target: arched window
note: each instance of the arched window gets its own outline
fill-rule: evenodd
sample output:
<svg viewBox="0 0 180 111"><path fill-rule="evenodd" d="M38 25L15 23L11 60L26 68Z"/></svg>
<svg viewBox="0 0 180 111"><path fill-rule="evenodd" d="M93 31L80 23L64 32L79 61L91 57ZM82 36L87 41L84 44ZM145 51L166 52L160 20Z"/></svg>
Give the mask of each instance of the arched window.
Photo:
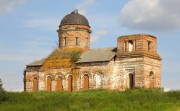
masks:
<svg viewBox="0 0 180 111"><path fill-rule="evenodd" d="M96 84L96 88L101 88L102 86L102 74L96 74L95 76Z"/></svg>
<svg viewBox="0 0 180 111"><path fill-rule="evenodd" d="M150 71L149 76L149 87L151 88L155 87L155 76L153 71Z"/></svg>
<svg viewBox="0 0 180 111"><path fill-rule="evenodd" d="M71 93L72 89L72 83L73 79L71 75L69 75L68 78L68 91L70 91Z"/></svg>
<svg viewBox="0 0 180 111"><path fill-rule="evenodd" d="M129 51L128 49L129 52L133 51L133 42L134 41L130 40L128 42Z"/></svg>
<svg viewBox="0 0 180 111"><path fill-rule="evenodd" d="M52 91L52 80L50 76L48 76L47 79L47 91Z"/></svg>
<svg viewBox="0 0 180 111"><path fill-rule="evenodd" d="M150 71L149 76L151 78L155 77L154 76L154 72L152 71Z"/></svg>
<svg viewBox="0 0 180 111"><path fill-rule="evenodd" d="M84 82L83 88L84 90L88 90L89 88L89 77L86 73L83 77L83 81L84 79L83 84Z"/></svg>
<svg viewBox="0 0 180 111"><path fill-rule="evenodd" d="M35 76L33 79L33 91L38 91L38 80Z"/></svg>
<svg viewBox="0 0 180 111"><path fill-rule="evenodd" d="M63 90L62 81L62 77L58 76L56 79L56 91L62 91Z"/></svg>

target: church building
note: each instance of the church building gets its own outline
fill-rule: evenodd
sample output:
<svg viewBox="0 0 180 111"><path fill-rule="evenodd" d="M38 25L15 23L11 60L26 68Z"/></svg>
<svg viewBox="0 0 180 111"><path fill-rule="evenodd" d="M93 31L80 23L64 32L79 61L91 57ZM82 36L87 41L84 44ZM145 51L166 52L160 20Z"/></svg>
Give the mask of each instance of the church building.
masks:
<svg viewBox="0 0 180 111"><path fill-rule="evenodd" d="M34 91L78 91L92 89L124 90L131 89L135 87L144 88L161 88L161 58L158 53L157 48L157 37L147 34L137 34L121 36L117 38L117 45L114 47L91 49L90 46L91 32L91 28L87 19L82 15L78 13L78 10L74 10L74 11L64 17L61 22L57 31L59 39L59 47L46 57L40 60L32 62L32 63L27 65L24 74L24 90L29 92Z"/></svg>

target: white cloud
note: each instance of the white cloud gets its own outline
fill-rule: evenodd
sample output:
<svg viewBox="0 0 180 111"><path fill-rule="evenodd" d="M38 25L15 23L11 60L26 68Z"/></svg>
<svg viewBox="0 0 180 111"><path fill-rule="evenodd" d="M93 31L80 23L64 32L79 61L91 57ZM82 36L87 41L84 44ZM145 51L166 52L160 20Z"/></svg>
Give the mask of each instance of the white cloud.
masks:
<svg viewBox="0 0 180 111"><path fill-rule="evenodd" d="M0 12L9 12L13 10L16 5L22 4L26 2L28 0L0 0Z"/></svg>
<svg viewBox="0 0 180 111"><path fill-rule="evenodd" d="M120 15L120 19L121 25L127 27L131 29L135 29L149 31L168 31L180 28L180 16L179 9L180 11L179 3L180 5L180 0L130 0L122 9Z"/></svg>
<svg viewBox="0 0 180 111"><path fill-rule="evenodd" d="M91 37L91 43L95 43L96 42L102 37L108 34L107 33L107 32L103 30L102 31L98 31L94 33Z"/></svg>
<svg viewBox="0 0 180 111"><path fill-rule="evenodd" d="M25 22L25 26L31 28L37 28L45 30L54 30L58 28L58 24L61 24L57 22L59 21L59 20L55 18L38 18L40 19L35 19L29 20Z"/></svg>
<svg viewBox="0 0 180 111"><path fill-rule="evenodd" d="M81 14L86 15L87 11L95 2L95 0L83 0L83 2L75 7L79 10L79 11Z"/></svg>

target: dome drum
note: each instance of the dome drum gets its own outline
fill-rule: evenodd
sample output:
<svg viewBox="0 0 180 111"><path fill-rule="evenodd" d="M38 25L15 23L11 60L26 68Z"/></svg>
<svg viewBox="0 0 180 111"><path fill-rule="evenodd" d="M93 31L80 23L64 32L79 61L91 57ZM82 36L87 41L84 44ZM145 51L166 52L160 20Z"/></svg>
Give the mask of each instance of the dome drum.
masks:
<svg viewBox="0 0 180 111"><path fill-rule="evenodd" d="M92 32L90 28L91 27L80 25L62 25L64 26L60 26L58 30L57 31L57 32L64 31L73 31L71 30L76 31L88 31L86 32L91 33Z"/></svg>

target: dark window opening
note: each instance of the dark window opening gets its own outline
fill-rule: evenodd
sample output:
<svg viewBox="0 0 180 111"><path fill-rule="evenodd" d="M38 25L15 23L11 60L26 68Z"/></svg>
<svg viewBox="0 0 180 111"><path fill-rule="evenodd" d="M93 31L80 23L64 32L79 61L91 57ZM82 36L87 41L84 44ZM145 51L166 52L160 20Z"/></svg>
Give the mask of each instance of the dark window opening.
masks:
<svg viewBox="0 0 180 111"><path fill-rule="evenodd" d="M151 43L152 45L151 41L148 41L148 51L151 51Z"/></svg>
<svg viewBox="0 0 180 111"><path fill-rule="evenodd" d="M154 77L154 72L152 71L149 73L149 77L152 78Z"/></svg>
<svg viewBox="0 0 180 111"><path fill-rule="evenodd" d="M75 45L79 45L79 37L76 37L75 43L77 44Z"/></svg>

